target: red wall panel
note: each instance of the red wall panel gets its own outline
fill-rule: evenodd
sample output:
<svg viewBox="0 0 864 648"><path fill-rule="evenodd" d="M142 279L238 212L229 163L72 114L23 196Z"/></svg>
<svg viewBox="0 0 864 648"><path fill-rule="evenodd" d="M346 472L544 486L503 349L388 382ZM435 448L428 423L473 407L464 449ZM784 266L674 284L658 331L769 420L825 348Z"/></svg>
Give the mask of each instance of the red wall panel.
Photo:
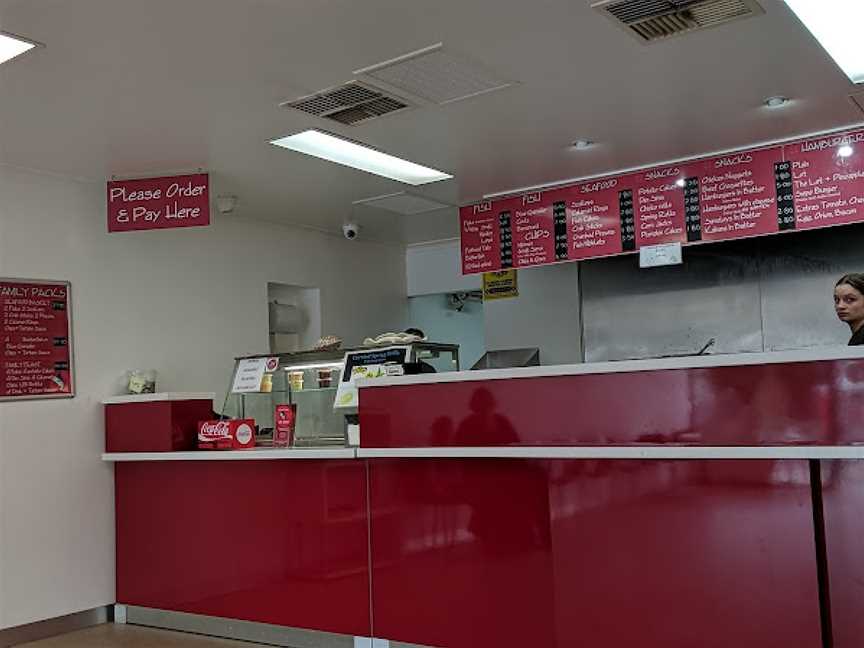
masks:
<svg viewBox="0 0 864 648"><path fill-rule="evenodd" d="M864 552L861 547L864 536L864 461L822 461L821 465L826 551L833 634L835 648L860 648L864 637Z"/></svg>
<svg viewBox="0 0 864 648"><path fill-rule="evenodd" d="M817 582L807 462L735 461L585 461L455 460L371 460L373 610L376 636L447 648L510 647L638 646L642 648L727 648L731 646L770 648L816 648L820 645Z"/></svg>
<svg viewBox="0 0 864 648"><path fill-rule="evenodd" d="M117 569L117 599L119 603L365 636L370 636L368 561L368 520L366 512L366 470L363 461L316 460L283 461L213 461L116 463Z"/></svg>
<svg viewBox="0 0 864 648"><path fill-rule="evenodd" d="M864 429L859 425L861 397L864 391L864 360L833 361L513 379L363 388L360 395L361 442L363 447L632 445L639 444L740 445L838 444L864 442Z"/></svg>

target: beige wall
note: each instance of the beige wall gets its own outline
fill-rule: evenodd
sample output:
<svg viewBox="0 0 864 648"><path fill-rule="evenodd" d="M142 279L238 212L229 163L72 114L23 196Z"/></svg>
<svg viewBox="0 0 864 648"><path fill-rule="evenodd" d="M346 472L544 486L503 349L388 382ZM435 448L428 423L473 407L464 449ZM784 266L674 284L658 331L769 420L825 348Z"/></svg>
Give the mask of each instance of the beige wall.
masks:
<svg viewBox="0 0 864 648"><path fill-rule="evenodd" d="M125 370L139 366L159 370L159 390L225 392L234 355L268 351L267 282L273 282L321 288L322 332L343 336L351 344L367 335L404 327L406 302L404 249L347 240L337 237L235 217L215 216L210 228L107 235L103 186L0 167L0 276L71 280L78 395L73 400L0 403L0 629L114 602L113 472L98 458L103 449L102 397L119 392Z"/></svg>

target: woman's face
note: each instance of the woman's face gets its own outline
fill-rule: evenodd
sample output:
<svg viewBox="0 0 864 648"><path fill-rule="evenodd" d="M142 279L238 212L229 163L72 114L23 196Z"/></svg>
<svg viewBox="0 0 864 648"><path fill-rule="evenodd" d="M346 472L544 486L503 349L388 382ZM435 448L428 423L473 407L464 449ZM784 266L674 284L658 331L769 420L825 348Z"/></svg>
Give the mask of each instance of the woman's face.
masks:
<svg viewBox="0 0 864 648"><path fill-rule="evenodd" d="M835 302L835 311L840 320L849 323L855 323L864 321L864 295L852 286L847 284L841 284L835 288L834 300Z"/></svg>

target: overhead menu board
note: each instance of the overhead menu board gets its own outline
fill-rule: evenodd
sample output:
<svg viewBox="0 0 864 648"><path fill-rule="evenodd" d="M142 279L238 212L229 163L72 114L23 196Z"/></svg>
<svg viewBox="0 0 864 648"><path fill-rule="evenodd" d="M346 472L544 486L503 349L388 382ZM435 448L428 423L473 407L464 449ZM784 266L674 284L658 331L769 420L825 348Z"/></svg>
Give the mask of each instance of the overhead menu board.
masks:
<svg viewBox="0 0 864 648"><path fill-rule="evenodd" d="M74 396L70 315L70 285L65 282L48 282L33 280L0 280L0 312L2 316L0 334L0 400L69 397Z"/></svg>
<svg viewBox="0 0 864 648"><path fill-rule="evenodd" d="M460 228L463 275L630 253L644 247L670 243L689 245L838 225L864 221L864 131L854 131L679 163L468 206L460 209Z"/></svg>

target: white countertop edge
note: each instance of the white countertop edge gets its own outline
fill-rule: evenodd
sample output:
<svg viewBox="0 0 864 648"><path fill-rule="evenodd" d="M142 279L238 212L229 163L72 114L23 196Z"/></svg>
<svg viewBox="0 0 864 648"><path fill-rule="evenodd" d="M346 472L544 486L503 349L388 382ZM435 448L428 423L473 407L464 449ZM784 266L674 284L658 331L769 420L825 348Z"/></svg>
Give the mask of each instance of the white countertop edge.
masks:
<svg viewBox="0 0 864 648"><path fill-rule="evenodd" d="M476 447L408 448L358 448L357 453L358 458L451 458L549 459L647 459L651 460L676 459L864 459L864 446L788 446L766 447L762 446L730 447L669 447L600 446L596 447L520 447L480 448Z"/></svg>
<svg viewBox="0 0 864 648"><path fill-rule="evenodd" d="M108 462L181 461L233 461L256 460L292 460L315 459L356 459L356 448L290 448L288 449L263 449L227 451L219 450L176 452L147 452L105 453L101 455L102 460Z"/></svg>
<svg viewBox="0 0 864 648"><path fill-rule="evenodd" d="M206 400L213 401L215 398L215 393L194 393L172 392L158 392L145 394L125 395L110 397L102 400L102 405L134 403L155 402L198 400Z"/></svg>
<svg viewBox="0 0 864 648"><path fill-rule="evenodd" d="M635 372L665 370L778 364L789 363L864 359L864 346L858 347L843 346L776 352L707 355L672 358L558 365L502 369L450 372L372 379L361 379L357 381L358 387L365 388L509 379Z"/></svg>

